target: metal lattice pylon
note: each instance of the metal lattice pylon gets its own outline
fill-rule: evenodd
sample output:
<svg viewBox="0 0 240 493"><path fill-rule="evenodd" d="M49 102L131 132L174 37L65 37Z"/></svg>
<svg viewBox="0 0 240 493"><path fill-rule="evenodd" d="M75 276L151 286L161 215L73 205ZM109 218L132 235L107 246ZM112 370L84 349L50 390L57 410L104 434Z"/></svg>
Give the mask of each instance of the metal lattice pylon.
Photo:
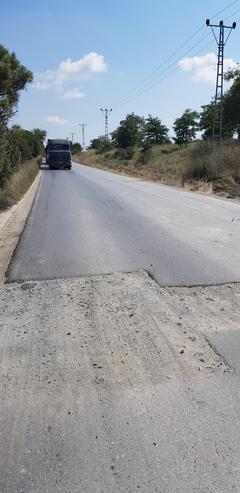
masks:
<svg viewBox="0 0 240 493"><path fill-rule="evenodd" d="M214 36L218 46L217 71L216 84L215 99L215 103L213 125L213 140L221 140L223 132L223 101L224 79L224 49L227 41L231 33L232 29L236 29L236 22L233 23L232 26L225 26L222 20L219 25L215 25L211 24L209 19L207 19L206 24L211 27ZM219 28L219 38L217 38L214 28ZM225 42L225 29L230 30Z"/></svg>
<svg viewBox="0 0 240 493"><path fill-rule="evenodd" d="M217 65L216 92L215 93L215 106L213 126L213 140L220 140L222 137L223 113L223 107L222 103L223 99L223 95L224 73L224 27L220 25L219 42L218 56Z"/></svg>
<svg viewBox="0 0 240 493"><path fill-rule="evenodd" d="M86 123L79 123L80 126L82 130L82 147L84 150L86 145L85 142L85 129L87 125Z"/></svg>
<svg viewBox="0 0 240 493"><path fill-rule="evenodd" d="M108 129L108 120L110 112L112 112L112 109L108 109L106 108L104 109L102 108L100 109L103 114L104 114L105 124L105 138L107 142L109 134Z"/></svg>

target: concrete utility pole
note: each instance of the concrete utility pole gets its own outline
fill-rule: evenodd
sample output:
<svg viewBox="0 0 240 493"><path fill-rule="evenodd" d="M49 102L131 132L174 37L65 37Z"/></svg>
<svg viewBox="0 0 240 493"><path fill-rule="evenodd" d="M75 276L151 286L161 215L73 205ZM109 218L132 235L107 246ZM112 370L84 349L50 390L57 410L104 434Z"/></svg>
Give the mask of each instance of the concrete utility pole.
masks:
<svg viewBox="0 0 240 493"><path fill-rule="evenodd" d="M80 128L81 126L82 132L82 148L85 149L85 129L87 125L86 123L79 123Z"/></svg>
<svg viewBox="0 0 240 493"><path fill-rule="evenodd" d="M74 137L75 133L71 132L73 133L70 133L70 134L72 138L72 139L71 141L73 146L74 142Z"/></svg>
<svg viewBox="0 0 240 493"><path fill-rule="evenodd" d="M103 114L104 114L105 122L105 138L107 141L109 137L108 130L108 121L109 115L112 111L112 109L108 109L106 108L104 109L102 108L100 109Z"/></svg>
<svg viewBox="0 0 240 493"><path fill-rule="evenodd" d="M208 18L206 21L206 25L212 29L213 34L218 46L217 74L216 81L215 104L214 114L213 129L213 140L222 140L223 116L223 97L224 75L224 49L232 30L236 28L236 22L233 22L232 26L226 26L223 21L220 21L219 25L210 24L210 20ZM219 38L217 38L215 31L216 28L219 29ZM225 30L229 30L228 36L225 41Z"/></svg>

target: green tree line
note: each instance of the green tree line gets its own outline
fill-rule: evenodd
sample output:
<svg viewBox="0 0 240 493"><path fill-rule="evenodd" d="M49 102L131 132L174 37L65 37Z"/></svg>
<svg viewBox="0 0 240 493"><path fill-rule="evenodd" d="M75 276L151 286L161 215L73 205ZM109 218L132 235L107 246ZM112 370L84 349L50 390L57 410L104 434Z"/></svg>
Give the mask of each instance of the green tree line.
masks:
<svg viewBox="0 0 240 493"><path fill-rule="evenodd" d="M92 140L89 147L100 153L105 151L109 148L114 147L125 149L125 153L124 157L131 158L135 149L140 147L144 150L157 144L163 144L171 142L169 135L169 130L157 116L148 115L148 117L144 118L133 113L129 113L124 120L122 120L117 128L111 135L111 141L108 141L102 136ZM196 139L197 132L201 132L201 136L204 141L212 138L212 134L215 106L214 102L210 102L209 104L202 106L200 112L195 111L187 108L180 117L176 118L173 125L174 135L173 140L176 144L185 145ZM226 92L223 99L223 138L228 139L235 137L240 141L240 68L228 72L225 76L225 80L233 82L231 86Z"/></svg>
<svg viewBox="0 0 240 493"><path fill-rule="evenodd" d="M7 49L0 45L0 188L4 186L5 181L26 161L41 154L44 148L43 146L46 135L45 131L37 128L30 131L22 129L19 125L14 125L9 129L9 121L17 111L20 92L25 88L28 83L32 82L33 76L31 72L19 62L14 53L10 53Z"/></svg>

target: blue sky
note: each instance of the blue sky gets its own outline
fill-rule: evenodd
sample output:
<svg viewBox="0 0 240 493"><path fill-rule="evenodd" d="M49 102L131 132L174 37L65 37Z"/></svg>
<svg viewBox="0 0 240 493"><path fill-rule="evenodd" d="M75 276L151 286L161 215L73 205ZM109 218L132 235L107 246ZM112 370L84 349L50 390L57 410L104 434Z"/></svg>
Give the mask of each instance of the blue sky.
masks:
<svg viewBox="0 0 240 493"><path fill-rule="evenodd" d="M239 20L239 27L231 34L225 54L229 67L240 60L240 1L222 0L180 1L144 0L84 0L56 0L36 2L27 0L4 2L1 8L1 43L11 51L15 52L20 61L34 73L35 81L21 96L16 122L29 129L36 127L47 129L49 137L69 137L71 132L75 132L74 141L80 141L80 128L78 123L87 123L87 140L104 133L104 120L100 107L113 107L109 122L110 132L128 112L133 112L145 116L149 113L159 116L170 129L174 121L186 108L199 109L202 104L207 104L214 93L215 58L216 46L209 28L203 26L208 16L217 23L221 18L231 24L233 20ZM212 17L229 4L233 4L221 14ZM179 50L168 62L163 64L175 51ZM181 46L193 34L193 38Z"/></svg>

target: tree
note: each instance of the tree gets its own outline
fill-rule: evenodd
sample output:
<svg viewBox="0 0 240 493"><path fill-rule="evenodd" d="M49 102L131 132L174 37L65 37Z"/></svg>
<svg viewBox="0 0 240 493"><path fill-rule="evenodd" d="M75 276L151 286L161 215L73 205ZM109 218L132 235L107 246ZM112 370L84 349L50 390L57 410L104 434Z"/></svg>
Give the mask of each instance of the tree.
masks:
<svg viewBox="0 0 240 493"><path fill-rule="evenodd" d="M239 140L240 138L240 68L236 68L238 69L229 70L225 76L225 80L229 81L233 81L231 88L224 94L223 101L223 123L222 134L223 138L232 138L233 134L237 133ZM214 119L215 104L213 100L211 103L202 107L202 111L200 115L199 129L203 131L202 135L203 139L207 139L212 138L213 125Z"/></svg>
<svg viewBox="0 0 240 493"><path fill-rule="evenodd" d="M213 100L210 104L202 106L202 112L200 113L199 128L203 133L202 132L202 136L203 140L212 139L213 133L213 128L215 108L215 103ZM223 123L222 134L223 138L231 138L233 133L229 124L229 122L226 118L224 104L223 106Z"/></svg>
<svg viewBox="0 0 240 493"><path fill-rule="evenodd" d="M145 145L149 146L159 144L169 143L170 141L169 137L168 136L168 128L164 125L162 124L160 119L157 117L153 117L152 115L148 115L148 117L145 121L144 130L144 141Z"/></svg>
<svg viewBox="0 0 240 493"><path fill-rule="evenodd" d="M44 130L38 128L34 128L33 131L32 131L35 136L39 139L42 144L43 146L47 135L47 132Z"/></svg>
<svg viewBox="0 0 240 493"><path fill-rule="evenodd" d="M204 140L211 139L213 134L213 128L214 116L215 104L213 100L210 104L204 105L200 108L202 108L202 112L200 114L199 126L199 130L203 132L202 137Z"/></svg>
<svg viewBox="0 0 240 493"><path fill-rule="evenodd" d="M44 144L46 139L47 133L46 131L39 128L34 128L32 131L32 132L34 136L34 155L40 155L44 154L45 150Z"/></svg>
<svg viewBox="0 0 240 493"><path fill-rule="evenodd" d="M14 139L16 145L21 153L21 159L22 161L30 159L33 157L36 157L44 153L43 139L43 135L46 135L46 131L38 129L38 132L35 132L36 129L32 131L25 130L21 128L21 127L17 125L13 125L11 129L11 133Z"/></svg>
<svg viewBox="0 0 240 493"><path fill-rule="evenodd" d="M141 144L143 140L144 134L144 127L145 119L133 113L127 115L125 119L121 121L119 126L112 134L112 140L115 145L120 148L124 149L128 149L132 151L136 146Z"/></svg>
<svg viewBox="0 0 240 493"><path fill-rule="evenodd" d="M0 157L0 188L3 186L7 178L17 171L24 162L40 155L43 153L43 145L41 136L46 132L41 130L37 133L22 129L19 125L15 125L10 128L0 124L0 150L1 148Z"/></svg>
<svg viewBox="0 0 240 493"><path fill-rule="evenodd" d="M0 44L0 121L2 124L6 124L10 117L14 114L19 98L20 91L24 89L27 83L31 82L33 79L32 73L23 66L19 62L14 53L9 53L9 51Z"/></svg>
<svg viewBox="0 0 240 493"><path fill-rule="evenodd" d="M74 142L76 143L72 144L72 154L76 154L81 153L82 149L82 147L80 143Z"/></svg>
<svg viewBox="0 0 240 493"><path fill-rule="evenodd" d="M1 149L0 156L0 188L3 186L5 178L9 175L10 165L10 160L8 154L8 141L7 136L8 132L7 128L0 123L0 151Z"/></svg>
<svg viewBox="0 0 240 493"><path fill-rule="evenodd" d="M240 67L232 71L228 71L225 77L226 81L233 81L231 88L225 93L223 101L224 119L225 124L231 129L232 133L237 133L239 141L240 139Z"/></svg>
<svg viewBox="0 0 240 493"><path fill-rule="evenodd" d="M224 77L226 81L229 81L238 79L240 76L240 65L239 63L237 67L233 69L229 69L225 74Z"/></svg>
<svg viewBox="0 0 240 493"><path fill-rule="evenodd" d="M106 140L105 136L100 136L100 137L93 139L90 143L89 149L93 149L97 152L95 153L102 153L110 149L112 146L111 142L108 140Z"/></svg>
<svg viewBox="0 0 240 493"><path fill-rule="evenodd" d="M188 109L184 111L181 117L176 119L173 126L174 131L176 136L174 140L177 144L181 145L185 144L185 145L195 139L198 128L198 122L199 114L195 111Z"/></svg>

